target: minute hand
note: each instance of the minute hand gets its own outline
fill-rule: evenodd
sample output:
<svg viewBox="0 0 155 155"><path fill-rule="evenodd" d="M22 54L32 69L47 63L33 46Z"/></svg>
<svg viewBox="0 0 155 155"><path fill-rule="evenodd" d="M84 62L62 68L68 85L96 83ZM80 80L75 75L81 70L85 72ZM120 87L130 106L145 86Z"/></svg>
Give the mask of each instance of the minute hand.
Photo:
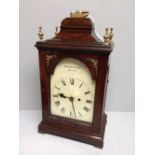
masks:
<svg viewBox="0 0 155 155"><path fill-rule="evenodd" d="M72 105L75 117L76 119L76 114L73 101L72 100Z"/></svg>
<svg viewBox="0 0 155 155"><path fill-rule="evenodd" d="M73 110L74 112L74 116L76 117L75 107L74 106L74 102L73 104L74 99L71 95L71 97L65 96L65 95L61 93L60 95L59 93L60 97L65 98L67 98L71 101Z"/></svg>
<svg viewBox="0 0 155 155"><path fill-rule="evenodd" d="M75 117L76 117L75 107L74 106L74 102L73 104L74 99L75 98L71 97L68 99L71 101L74 113Z"/></svg>

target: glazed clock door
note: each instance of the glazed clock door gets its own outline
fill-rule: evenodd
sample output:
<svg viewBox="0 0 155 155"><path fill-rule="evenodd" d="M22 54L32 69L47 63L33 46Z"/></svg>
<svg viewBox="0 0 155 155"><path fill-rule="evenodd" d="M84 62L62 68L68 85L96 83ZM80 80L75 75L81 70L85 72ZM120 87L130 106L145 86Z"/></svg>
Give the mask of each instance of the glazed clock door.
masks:
<svg viewBox="0 0 155 155"><path fill-rule="evenodd" d="M82 121L92 123L93 117L94 106L94 102L95 88L96 84L94 80L92 80L91 74L89 70L85 64L80 61L76 59L70 58L65 58L59 62L55 68L54 72L50 77L50 111L52 115L54 115Z"/></svg>

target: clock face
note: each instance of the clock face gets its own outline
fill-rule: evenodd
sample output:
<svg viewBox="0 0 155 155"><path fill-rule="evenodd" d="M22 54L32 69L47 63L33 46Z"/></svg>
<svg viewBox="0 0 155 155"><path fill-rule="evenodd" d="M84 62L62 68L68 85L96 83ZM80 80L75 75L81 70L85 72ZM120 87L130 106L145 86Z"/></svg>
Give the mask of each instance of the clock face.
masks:
<svg viewBox="0 0 155 155"><path fill-rule="evenodd" d="M94 103L95 85L95 81L92 80L90 72L86 66L81 62L78 60L70 58L65 58L56 66L53 76L52 74L50 79L51 85L51 90L50 94L51 98L51 113L58 116L65 117L76 120L79 120L91 123L93 118Z"/></svg>

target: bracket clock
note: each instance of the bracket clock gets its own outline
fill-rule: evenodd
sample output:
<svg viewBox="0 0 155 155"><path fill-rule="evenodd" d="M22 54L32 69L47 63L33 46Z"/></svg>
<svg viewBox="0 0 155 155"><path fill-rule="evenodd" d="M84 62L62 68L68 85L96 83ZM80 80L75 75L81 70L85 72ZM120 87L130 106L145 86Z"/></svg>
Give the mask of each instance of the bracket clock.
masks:
<svg viewBox="0 0 155 155"><path fill-rule="evenodd" d="M103 146L103 140L107 117L104 112L106 92L106 89L108 81L109 56L113 49L112 36L112 28L107 28L103 39L96 35L93 20L89 16L89 12L83 11L79 11L70 13L70 17L65 18L61 23L60 30L56 27L55 37L48 40L43 40L43 34L42 29L40 26L38 35L40 39L36 44L39 54L40 75L42 104L42 120L38 127L39 133L47 133L56 135L87 143L102 148Z"/></svg>

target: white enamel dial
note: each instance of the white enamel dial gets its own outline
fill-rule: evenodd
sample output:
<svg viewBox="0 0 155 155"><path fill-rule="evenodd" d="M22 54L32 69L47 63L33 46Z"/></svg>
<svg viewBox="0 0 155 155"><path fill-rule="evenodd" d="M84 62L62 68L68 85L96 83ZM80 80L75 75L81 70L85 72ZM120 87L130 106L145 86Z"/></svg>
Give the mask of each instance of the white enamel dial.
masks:
<svg viewBox="0 0 155 155"><path fill-rule="evenodd" d="M88 69L84 64L77 60L76 59L66 58L59 63L55 69L54 73L51 77L51 112L52 114L77 120L85 121L88 122L92 122L93 117L94 103L95 82L92 79L90 73Z"/></svg>

